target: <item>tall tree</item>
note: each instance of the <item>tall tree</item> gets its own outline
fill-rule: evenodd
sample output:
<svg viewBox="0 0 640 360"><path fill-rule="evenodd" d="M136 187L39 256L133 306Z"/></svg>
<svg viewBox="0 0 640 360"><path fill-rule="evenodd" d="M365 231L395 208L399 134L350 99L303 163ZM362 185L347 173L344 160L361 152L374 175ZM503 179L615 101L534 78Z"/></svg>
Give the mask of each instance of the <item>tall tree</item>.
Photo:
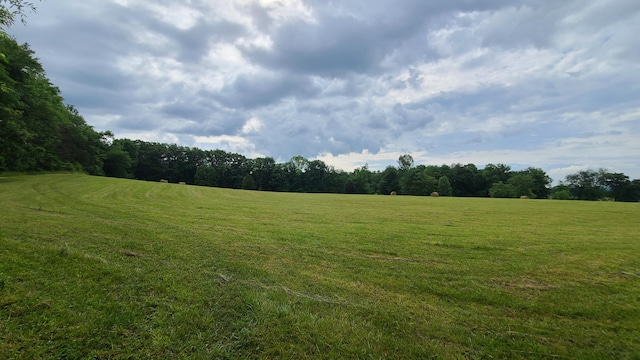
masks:
<svg viewBox="0 0 640 360"><path fill-rule="evenodd" d="M304 174L305 192L326 192L326 186L325 179L328 172L328 167L323 161L319 160L315 160L307 162L307 169Z"/></svg>
<svg viewBox="0 0 640 360"><path fill-rule="evenodd" d="M208 186L218 186L218 175L216 170L217 169L210 165L202 165L197 168L194 181L195 185Z"/></svg>
<svg viewBox="0 0 640 360"><path fill-rule="evenodd" d="M502 164L488 164L480 171L482 176L485 181L486 187L490 187L496 183L506 183L509 179L511 175L511 169L508 165Z"/></svg>
<svg viewBox="0 0 640 360"><path fill-rule="evenodd" d="M85 122L74 107L65 105L59 89L49 82L42 67L27 44L19 45L15 40L4 33L0 32L0 48L2 52L0 59L0 170L27 171L72 170L83 170L96 175L102 175L102 164L107 148L103 140L103 134L97 132Z"/></svg>
<svg viewBox="0 0 640 360"><path fill-rule="evenodd" d="M258 190L275 190L274 173L276 170L276 164L274 159L270 157L263 158L256 158L251 161L251 173L255 181Z"/></svg>
<svg viewBox="0 0 640 360"><path fill-rule="evenodd" d="M512 198L517 196L517 191L516 186L510 183L504 182L497 182L492 185L489 191L489 195L493 198Z"/></svg>
<svg viewBox="0 0 640 360"><path fill-rule="evenodd" d="M128 152L124 150L119 143L111 145L104 161L103 168L104 173L106 176L123 178L129 178L133 176L131 172L132 160Z"/></svg>
<svg viewBox="0 0 640 360"><path fill-rule="evenodd" d="M578 172L574 174L566 175L566 183L569 187L572 194L576 199L583 200L598 200L605 196L605 190L601 184L600 177L600 172L589 169L578 171Z"/></svg>
<svg viewBox="0 0 640 360"><path fill-rule="evenodd" d="M427 195L436 190L437 182L433 176L425 174L424 166L420 165L407 171L407 172L401 179L401 194L422 196Z"/></svg>
<svg viewBox="0 0 640 360"><path fill-rule="evenodd" d="M398 171L395 167L391 166L387 166L381 174L379 183L378 187L381 194L385 194L387 195L394 191L398 192L400 188L399 177Z"/></svg>
<svg viewBox="0 0 640 360"><path fill-rule="evenodd" d="M530 167L522 171L531 177L531 191L536 198L541 199L547 199L551 192L550 185L552 182L552 180L542 169Z"/></svg>
<svg viewBox="0 0 640 360"><path fill-rule="evenodd" d="M364 166L355 169L349 178L345 186L345 192L347 193L366 194L370 194L374 192L371 185L371 178L372 174L367 165L365 164Z"/></svg>
<svg viewBox="0 0 640 360"><path fill-rule="evenodd" d="M629 183L629 177L622 173L611 173L605 170L601 169L599 172L599 182L609 193L608 195L615 200L625 198L625 190Z"/></svg>
<svg viewBox="0 0 640 360"><path fill-rule="evenodd" d="M468 164L464 165L456 164L451 167L451 175L450 179L453 190L453 196L471 196L482 195L484 194L478 194L483 191L477 186L481 177L482 177L478 171L477 167L473 164Z"/></svg>
<svg viewBox="0 0 640 360"><path fill-rule="evenodd" d="M404 154L399 157L398 162L399 170L402 171L407 171L412 168L414 164L414 160L412 156L409 154Z"/></svg>
<svg viewBox="0 0 640 360"><path fill-rule="evenodd" d="M450 183L449 178L446 176L441 176L438 180L438 189L439 195L444 196L451 196L452 194L452 187Z"/></svg>
<svg viewBox="0 0 640 360"><path fill-rule="evenodd" d="M530 198L535 198L535 194L532 191L533 184L533 180L531 176L525 172L517 172L512 175L508 180L508 184L512 185L515 192L515 196L526 196Z"/></svg>

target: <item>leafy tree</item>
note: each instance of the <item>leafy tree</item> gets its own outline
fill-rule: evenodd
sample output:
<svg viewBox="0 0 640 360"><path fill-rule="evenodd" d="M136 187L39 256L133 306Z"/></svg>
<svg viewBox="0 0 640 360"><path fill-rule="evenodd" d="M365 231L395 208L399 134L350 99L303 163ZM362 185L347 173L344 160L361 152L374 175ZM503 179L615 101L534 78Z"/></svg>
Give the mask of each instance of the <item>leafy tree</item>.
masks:
<svg viewBox="0 0 640 360"><path fill-rule="evenodd" d="M129 167L126 170L127 174L126 178L137 178L136 169L137 171L139 153L140 141L136 141L128 139L115 139L111 141L111 145L109 151L111 151L111 148L119 149L127 153L131 162ZM104 173L107 173L106 168ZM107 158L108 160L108 152L107 154ZM105 165L107 160L105 159Z"/></svg>
<svg viewBox="0 0 640 360"><path fill-rule="evenodd" d="M499 182L493 184L489 191L489 195L493 198L512 198L517 196L517 190L514 185L510 183Z"/></svg>
<svg viewBox="0 0 640 360"><path fill-rule="evenodd" d="M450 176L450 167L446 165L439 166L433 165L429 165L424 168L425 174L426 174L433 177L437 179L441 178L443 176Z"/></svg>
<svg viewBox="0 0 640 360"><path fill-rule="evenodd" d="M511 176L511 170L510 166L503 164L487 164L484 169L481 170L481 174L488 184L493 184L502 182L505 183L508 181Z"/></svg>
<svg viewBox="0 0 640 360"><path fill-rule="evenodd" d="M444 196L451 196L452 194L452 188L448 177L446 176L441 176L438 180L438 189L439 195Z"/></svg>
<svg viewBox="0 0 640 360"><path fill-rule="evenodd" d="M275 165L274 171L273 171L270 182L273 191L292 191L289 182L288 169L286 163L280 163Z"/></svg>
<svg viewBox="0 0 640 360"><path fill-rule="evenodd" d="M298 155L291 158L288 162L283 165L282 169L286 179L286 183L288 184L288 191L301 192L305 192L305 180L303 176L304 172L306 172L308 168L309 160L300 155Z"/></svg>
<svg viewBox="0 0 640 360"><path fill-rule="evenodd" d="M355 168L349 179L345 185L345 193L369 194L373 193L370 179L372 175L368 168L368 164L356 169Z"/></svg>
<svg viewBox="0 0 640 360"><path fill-rule="evenodd" d="M167 146L166 144L138 141L138 156L137 167L135 173L137 179L152 181L158 181L161 179L166 179L168 174L166 152Z"/></svg>
<svg viewBox="0 0 640 360"><path fill-rule="evenodd" d="M380 180L378 185L380 193L388 195L393 191L399 191L400 187L399 182L399 175L398 171L395 167L391 166L387 166L380 176Z"/></svg>
<svg viewBox="0 0 640 360"><path fill-rule="evenodd" d="M451 175L450 179L454 196L469 196L482 195L482 188L478 185L483 179L477 168L474 164L468 164L464 165L456 164L451 167Z"/></svg>
<svg viewBox="0 0 640 360"><path fill-rule="evenodd" d="M104 172L106 176L124 178L128 178L134 176L130 171L131 169L132 161L130 156L128 152L122 149L123 148L119 145L112 145L106 155L104 162Z"/></svg>
<svg viewBox="0 0 640 360"><path fill-rule="evenodd" d="M227 153L221 150L214 150L215 158L214 167L215 167L219 177L219 185L217 186L228 188L234 188L238 189L241 188L242 181L245 175L249 174L251 165L247 159L247 158L240 154L234 153Z"/></svg>
<svg viewBox="0 0 640 360"><path fill-rule="evenodd" d="M276 183L273 181L276 169L276 164L274 159L270 157L266 157L264 158L257 158L250 162L251 164L251 173L256 183L257 189L262 190L276 190Z"/></svg>
<svg viewBox="0 0 640 360"><path fill-rule="evenodd" d="M325 176L325 186L327 192L336 193L343 193L345 190L345 185L349 178L349 174L343 171L337 170L330 166L329 169Z"/></svg>
<svg viewBox="0 0 640 360"><path fill-rule="evenodd" d="M402 171L407 171L412 168L414 164L414 160L412 156L408 154L404 154L399 157L398 162L399 170Z"/></svg>
<svg viewBox="0 0 640 360"><path fill-rule="evenodd" d="M562 190L555 191L552 196L554 198L552 199L561 200L570 200L574 199L569 189L560 189Z"/></svg>
<svg viewBox="0 0 640 360"><path fill-rule="evenodd" d="M4 27L11 26L18 17L23 24L27 23L26 22L26 18L27 12L35 12L36 8L33 3L21 0L0 0L0 27Z"/></svg>
<svg viewBox="0 0 640 360"><path fill-rule="evenodd" d="M218 175L216 170L213 166L209 165L200 165L196 171L195 178L195 184L203 186L209 186L213 187L218 186Z"/></svg>
<svg viewBox="0 0 640 360"><path fill-rule="evenodd" d="M52 85L46 77L44 70L27 44L18 45L17 41L0 31L0 47L2 54L0 61L0 170L27 171L42 171L76 169L84 170L92 174L99 175L103 174L103 161L106 155L107 145L103 140L103 134L97 132L85 122L74 107L65 105L58 88Z"/></svg>
<svg viewBox="0 0 640 360"><path fill-rule="evenodd" d="M62 121L59 126L60 138L58 146L58 156L61 162L69 164L78 164L88 173L94 175L104 175L103 166L103 162L108 151L107 139L112 136L111 132L99 133L94 130L93 127L88 125L76 109L72 106L66 106L66 116L69 121Z"/></svg>
<svg viewBox="0 0 640 360"><path fill-rule="evenodd" d="M327 187L326 186L325 179L329 169L323 161L319 160L314 160L312 161L308 161L306 167L306 171L304 172L304 176L305 192L326 192Z"/></svg>
<svg viewBox="0 0 640 360"><path fill-rule="evenodd" d="M622 173L610 173L605 170L601 169L599 172L600 179L599 181L601 185L605 187L609 194L609 196L615 200L625 198L625 191L628 186L629 182L629 177Z"/></svg>
<svg viewBox="0 0 640 360"><path fill-rule="evenodd" d="M616 201L633 202L640 201L640 178L632 181L628 181L621 185L617 192Z"/></svg>
<svg viewBox="0 0 640 360"><path fill-rule="evenodd" d="M252 176L250 175L245 175L242 180L241 188L245 190L256 190L257 188L254 180Z"/></svg>
<svg viewBox="0 0 640 360"><path fill-rule="evenodd" d="M436 190L437 182L435 178L429 175L426 175L424 171L424 167L417 167L409 170L401 179L401 193L403 194L421 196L427 195Z"/></svg>
<svg viewBox="0 0 640 360"><path fill-rule="evenodd" d="M601 184L601 179L600 172L589 169L585 170L582 170L574 174L566 175L566 183L569 187L572 195L577 199L582 200L597 200L603 198L605 195L605 190Z"/></svg>
<svg viewBox="0 0 640 360"><path fill-rule="evenodd" d="M293 157L289 161L297 173L303 173L307 171L309 164L309 160L304 157L300 155L297 155Z"/></svg>
<svg viewBox="0 0 640 360"><path fill-rule="evenodd" d="M545 199L549 196L550 192L550 185L552 180L542 169L530 167L522 171L530 177L531 181L530 185L532 185L530 189L534 196L529 197L541 199Z"/></svg>
<svg viewBox="0 0 640 360"><path fill-rule="evenodd" d="M525 172L519 172L514 174L509 178L508 182L513 188L515 192L515 196L526 196L530 198L536 198L532 191L533 184L533 180L530 175Z"/></svg>

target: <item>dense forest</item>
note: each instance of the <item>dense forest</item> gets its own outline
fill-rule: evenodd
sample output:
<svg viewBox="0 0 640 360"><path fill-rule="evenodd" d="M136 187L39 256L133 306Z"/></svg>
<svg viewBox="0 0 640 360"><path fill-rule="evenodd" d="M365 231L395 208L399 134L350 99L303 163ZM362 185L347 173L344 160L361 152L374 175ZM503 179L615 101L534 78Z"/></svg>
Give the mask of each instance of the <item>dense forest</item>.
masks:
<svg viewBox="0 0 640 360"><path fill-rule="evenodd" d="M278 163L271 157L251 159L239 154L216 150L204 150L182 146L125 139L115 139L111 131L97 132L83 118L73 106L65 104L60 92L48 79L43 68L27 44L20 45L10 36L0 30L0 172L82 171L89 174L154 181L182 182L196 185L269 191L348 193L357 194L381 194L430 195L435 192L442 196L518 197L592 200L609 199L620 201L640 201L640 180L631 180L625 174L599 170L584 170L570 175L558 186L550 187L552 180L542 169L532 168L516 171L503 164L490 164L479 170L474 164L430 165L416 165L409 154L400 157L396 166L389 166L382 171L372 171L366 166L347 172L336 169L319 160L309 160L301 156L295 156L285 163Z"/></svg>

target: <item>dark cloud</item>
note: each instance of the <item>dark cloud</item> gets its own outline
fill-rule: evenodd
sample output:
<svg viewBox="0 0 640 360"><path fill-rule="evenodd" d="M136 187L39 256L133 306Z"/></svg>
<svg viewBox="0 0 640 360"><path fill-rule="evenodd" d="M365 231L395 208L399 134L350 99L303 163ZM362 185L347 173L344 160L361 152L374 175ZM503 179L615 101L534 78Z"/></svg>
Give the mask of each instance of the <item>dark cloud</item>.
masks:
<svg viewBox="0 0 640 360"><path fill-rule="evenodd" d="M319 94L321 90L313 81L310 77L305 77L280 73L262 73L254 75L241 74L236 77L232 83L225 85L216 97L223 105L233 108L253 108L268 105L276 104L282 99L290 96L298 98L305 98L312 97Z"/></svg>
<svg viewBox="0 0 640 360"><path fill-rule="evenodd" d="M252 48L245 49L245 55L254 61L270 68L281 69L299 73L308 73L331 77L353 72L358 73L368 72L378 67L381 59L385 56L384 39L380 34L380 30L372 28L360 23L355 18L341 17L326 20L320 25L300 21L280 28L274 35L274 48L268 50Z"/></svg>
<svg viewBox="0 0 640 360"><path fill-rule="evenodd" d="M188 119L197 122L202 122L209 117L212 112L212 107L203 106L196 103L188 102L182 100L167 104L161 106L161 113L166 115L170 117Z"/></svg>
<svg viewBox="0 0 640 360"><path fill-rule="evenodd" d="M177 59L182 62L187 63L199 63L208 53L212 44L220 42L227 42L232 41L246 33L246 29L241 25L223 20L212 22L199 21L193 26L187 29L183 29L177 28L171 24L154 19L147 19L147 23L143 27L155 33L159 36L166 37L170 42L171 49L177 53ZM158 53L158 49L153 49L151 52ZM166 47L163 47L162 52L168 51Z"/></svg>
<svg viewBox="0 0 640 360"><path fill-rule="evenodd" d="M393 107L391 121L398 126L398 131L404 132L417 130L423 128L430 123L434 121L434 116L426 109L409 105L409 106L397 103Z"/></svg>

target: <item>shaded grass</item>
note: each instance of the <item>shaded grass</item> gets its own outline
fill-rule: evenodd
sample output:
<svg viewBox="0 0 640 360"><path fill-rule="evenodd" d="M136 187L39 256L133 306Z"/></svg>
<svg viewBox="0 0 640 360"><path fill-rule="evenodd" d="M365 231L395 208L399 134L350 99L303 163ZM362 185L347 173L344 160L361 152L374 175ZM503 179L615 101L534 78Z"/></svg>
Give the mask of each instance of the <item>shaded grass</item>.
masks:
<svg viewBox="0 0 640 360"><path fill-rule="evenodd" d="M4 210L0 223L0 358L430 358L638 358L640 327L639 205L602 202L548 201L271 193L153 183L74 175L41 175L0 177L0 197Z"/></svg>

